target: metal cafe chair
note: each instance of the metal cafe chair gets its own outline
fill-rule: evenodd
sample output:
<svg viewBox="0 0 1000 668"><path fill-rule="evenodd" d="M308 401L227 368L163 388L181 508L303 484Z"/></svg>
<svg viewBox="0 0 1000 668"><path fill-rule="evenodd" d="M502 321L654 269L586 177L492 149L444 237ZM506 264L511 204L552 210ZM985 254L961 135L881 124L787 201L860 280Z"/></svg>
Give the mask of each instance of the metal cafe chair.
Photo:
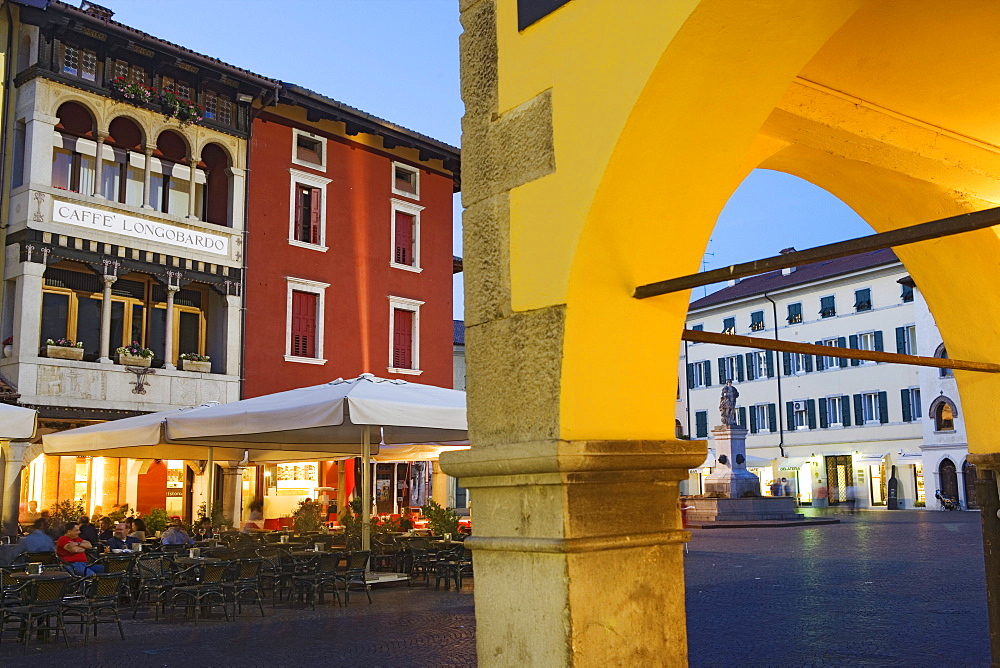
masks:
<svg viewBox="0 0 1000 668"><path fill-rule="evenodd" d="M3 606L0 610L0 641L9 622L17 622L20 629L24 652L26 652L35 631L54 630L56 635L62 633L65 646L69 648L68 640L64 623L62 602L71 579L70 577L31 580L27 583L25 601L22 605Z"/></svg>
<svg viewBox="0 0 1000 668"><path fill-rule="evenodd" d="M82 597L62 602L63 616L77 616L79 621L70 621L69 624L78 624L84 629L84 646L88 644L91 625L96 638L99 623L117 623L122 640L126 640L118 609L122 589L126 582L126 572L120 572L96 574L85 579Z"/></svg>

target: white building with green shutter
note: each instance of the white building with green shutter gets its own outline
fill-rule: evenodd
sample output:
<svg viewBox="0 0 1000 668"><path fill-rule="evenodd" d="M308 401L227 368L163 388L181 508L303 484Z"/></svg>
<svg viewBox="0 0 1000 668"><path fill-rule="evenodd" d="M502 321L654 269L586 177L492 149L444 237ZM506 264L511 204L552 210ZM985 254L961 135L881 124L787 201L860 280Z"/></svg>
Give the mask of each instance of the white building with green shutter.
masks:
<svg viewBox="0 0 1000 668"><path fill-rule="evenodd" d="M837 347L929 355L918 345L917 322L934 324L931 317L918 317L913 288L906 271L890 249L760 275L737 282L690 304L687 328L830 346L830 355L819 356L783 353L702 343L682 343L680 384L677 405L677 432L685 437L705 439L719 422L718 404L722 385L730 379L739 392L738 419L747 429L748 464L758 472L765 495L771 480L786 476L802 503L844 503L849 485L855 486L859 507L885 506L889 479L895 466L902 508L913 508L933 496L936 478L928 478L925 495L924 452L927 408L921 401L919 367L850 360L836 356ZM712 450L704 468L693 471L686 492L697 495L713 461ZM928 328L929 344L932 348L940 342L935 328Z"/></svg>

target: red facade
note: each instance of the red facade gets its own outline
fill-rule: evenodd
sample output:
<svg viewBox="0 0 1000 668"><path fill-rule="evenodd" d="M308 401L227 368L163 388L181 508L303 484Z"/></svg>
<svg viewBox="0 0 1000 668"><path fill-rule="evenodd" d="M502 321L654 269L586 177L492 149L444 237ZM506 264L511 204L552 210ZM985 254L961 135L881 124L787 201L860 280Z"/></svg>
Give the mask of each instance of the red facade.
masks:
<svg viewBox="0 0 1000 668"><path fill-rule="evenodd" d="M417 152L402 148L389 152L325 130L337 124L294 121L280 114L301 118L301 109L280 106L276 114L267 110L254 121L250 146L250 191L248 201L246 268L245 398L355 376L363 372L445 387L452 387L452 178L436 161L426 165L406 157ZM396 178L399 169L413 171L419 185L417 196L409 196ZM416 366L421 373L395 373L389 370ZM370 135L358 136L377 145Z"/></svg>

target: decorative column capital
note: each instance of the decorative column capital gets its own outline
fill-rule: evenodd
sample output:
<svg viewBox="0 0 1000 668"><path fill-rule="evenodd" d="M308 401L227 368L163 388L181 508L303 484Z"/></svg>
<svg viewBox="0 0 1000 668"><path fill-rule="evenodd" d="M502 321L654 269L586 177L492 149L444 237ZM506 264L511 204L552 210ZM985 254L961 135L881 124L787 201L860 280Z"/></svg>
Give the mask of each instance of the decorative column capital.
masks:
<svg viewBox="0 0 1000 668"><path fill-rule="evenodd" d="M96 141L99 143L103 143L107 139L110 137L110 133L102 130L98 130L95 134Z"/></svg>

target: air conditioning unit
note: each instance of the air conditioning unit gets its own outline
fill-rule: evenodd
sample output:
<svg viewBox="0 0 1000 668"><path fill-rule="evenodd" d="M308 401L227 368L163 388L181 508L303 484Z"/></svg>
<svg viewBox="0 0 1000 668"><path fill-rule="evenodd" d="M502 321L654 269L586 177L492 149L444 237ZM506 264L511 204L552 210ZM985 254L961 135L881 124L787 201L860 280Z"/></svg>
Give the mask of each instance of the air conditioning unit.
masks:
<svg viewBox="0 0 1000 668"><path fill-rule="evenodd" d="M806 410L806 401L797 401L793 402L795 412Z"/></svg>

